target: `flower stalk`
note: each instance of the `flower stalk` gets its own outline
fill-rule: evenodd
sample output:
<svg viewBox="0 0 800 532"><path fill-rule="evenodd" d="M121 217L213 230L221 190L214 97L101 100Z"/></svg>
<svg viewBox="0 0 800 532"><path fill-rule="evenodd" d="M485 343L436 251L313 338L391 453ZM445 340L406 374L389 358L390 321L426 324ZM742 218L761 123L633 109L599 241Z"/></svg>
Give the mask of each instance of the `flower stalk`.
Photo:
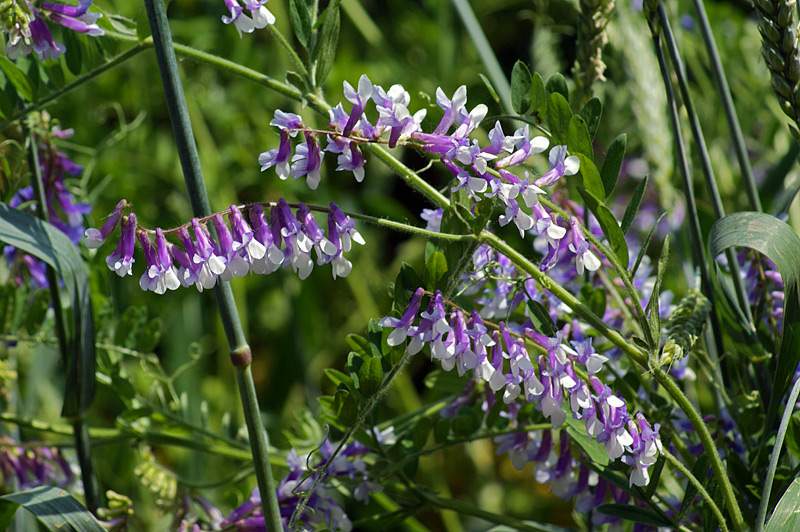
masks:
<svg viewBox="0 0 800 532"><path fill-rule="evenodd" d="M268 530L276 532L282 529L280 514L272 472L270 467L266 435L260 415L250 365L251 357L242 355L250 353L238 314L230 283L220 282L214 288L220 315L230 348L232 361L236 364L237 379L250 441L265 523ZM162 0L146 0L145 5L152 33L153 40L178 151L193 211L197 217L209 216L211 212L210 204L200 168L199 159L177 66L177 62L168 25L165 6Z"/></svg>

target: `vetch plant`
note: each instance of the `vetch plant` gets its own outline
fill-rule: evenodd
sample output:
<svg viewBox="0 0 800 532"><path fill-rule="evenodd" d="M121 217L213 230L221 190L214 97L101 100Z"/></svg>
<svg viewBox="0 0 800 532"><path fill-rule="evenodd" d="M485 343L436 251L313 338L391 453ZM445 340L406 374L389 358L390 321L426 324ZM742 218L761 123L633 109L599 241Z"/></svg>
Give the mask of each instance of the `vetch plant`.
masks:
<svg viewBox="0 0 800 532"><path fill-rule="evenodd" d="M6 57L0 58L1 172L0 238L6 245L0 312L0 400L4 401L0 462L5 488L0 521L34 519L47 529L200 531L433 529L604 530L794 530L798 522L800 326L800 239L797 235L797 131L754 94L775 92L779 109L795 120L797 30L792 4L756 3L756 18L694 1L695 25L678 38L665 4L646 0L639 8L608 2L536 5L452 2L409 3L400 12L392 3L224 1L224 10L174 5L171 25L162 0L148 0L137 16L125 4L7 2L0 4ZM741 34L742 46L714 40L706 7ZM655 130L670 136L674 154L645 145ZM643 96L664 89L647 110L650 125L634 118ZM534 38L519 61L503 39L528 39ZM657 64L663 86L638 78ZM646 168L679 170L651 183ZM730 139L714 127L719 102ZM636 46L636 67L623 67ZM749 72L763 56L767 70ZM52 405L62 393L61 417Z"/></svg>

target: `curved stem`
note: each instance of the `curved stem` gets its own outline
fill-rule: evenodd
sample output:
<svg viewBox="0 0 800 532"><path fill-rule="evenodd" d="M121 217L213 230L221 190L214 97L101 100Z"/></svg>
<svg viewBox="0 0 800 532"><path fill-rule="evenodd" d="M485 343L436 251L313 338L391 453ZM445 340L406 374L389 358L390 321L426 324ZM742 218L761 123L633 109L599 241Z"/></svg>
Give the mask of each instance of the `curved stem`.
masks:
<svg viewBox="0 0 800 532"><path fill-rule="evenodd" d="M283 530L275 486L270 465L266 435L258 407L252 374L250 369L251 353L246 341L236 307L232 290L228 282L219 282L214 288L221 319L228 341L232 361L236 367L236 375L251 446L251 451L260 493L266 529L275 532ZM167 19L165 6L162 0L144 0L152 33L153 44L155 48L178 152L194 214L199 217L211 214L210 204L203 178L185 99L177 66L177 62Z"/></svg>
<svg viewBox="0 0 800 532"><path fill-rule="evenodd" d="M688 468L667 450L663 450L662 453L668 461L686 477L693 486L697 489L704 501L712 511L717 520L722 532L728 532L727 524L719 508L716 504L711 496L696 477L692 475Z"/></svg>
<svg viewBox="0 0 800 532"><path fill-rule="evenodd" d="M272 24L266 26L270 32L275 38L284 50L307 84L310 91L313 87L312 81L306 67L289 42L283 34Z"/></svg>

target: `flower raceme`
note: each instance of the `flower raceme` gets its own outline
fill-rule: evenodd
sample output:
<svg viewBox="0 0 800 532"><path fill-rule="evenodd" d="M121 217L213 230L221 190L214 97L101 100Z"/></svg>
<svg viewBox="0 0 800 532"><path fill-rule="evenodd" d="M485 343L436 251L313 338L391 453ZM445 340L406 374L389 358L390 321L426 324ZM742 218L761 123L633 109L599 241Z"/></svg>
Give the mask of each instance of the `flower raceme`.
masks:
<svg viewBox="0 0 800 532"><path fill-rule="evenodd" d="M180 287L193 285L200 291L213 288L218 280L226 281L252 273L267 274L290 265L302 280L309 276L314 267L313 252L318 266L331 263L333 278L346 277L353 267L343 254L350 251L353 242L364 245L364 239L355 227L353 220L332 203L328 208L314 208L328 212L328 235L317 223L308 206L300 203L295 214L285 200L281 199L276 203L268 205L268 214L260 203L242 207L233 205L226 211L201 220L195 218L188 224L166 231L159 228L154 231L141 228L137 223L135 214L129 211L130 205L124 200L120 201L101 229L87 228L85 242L89 248L99 248L120 224L120 238L117 247L106 259L108 267L122 277L132 273L134 249L137 240L144 253L146 268L140 279L141 289L162 294ZM167 241L167 234L175 235L180 245ZM216 242L211 236L209 221L217 236Z"/></svg>
<svg viewBox="0 0 800 532"><path fill-rule="evenodd" d="M430 295L426 310L420 312L426 292L419 287L400 318L385 317L378 323L383 327L395 329L389 334L387 341L390 346L401 345L410 339L405 350L413 355L429 344L432 359L438 360L445 371L456 370L460 376L472 371L475 378L487 384L493 394L502 392L503 403L510 404L520 399L534 404L556 429L563 425L567 414L562 406L567 401L573 418L584 422L587 434L603 445L610 460L621 460L633 467L629 483L642 486L649 482L648 467L655 463L661 449L657 423L654 428L640 415L631 418L624 401L597 377L607 358L595 352L590 341L566 343L561 332L550 338L527 327L514 334L503 321L490 333L478 312L467 313L458 308L446 311L441 291ZM530 356L529 345L538 352L538 356ZM576 367L581 367L582 379Z"/></svg>
<svg viewBox="0 0 800 532"><path fill-rule="evenodd" d="M104 31L95 23L102 15L88 10L94 0L80 0L76 6L43 2L35 6L26 0L10 0L0 5L0 31L6 35L6 53L10 59L15 60L19 57L35 52L39 60L56 59L67 50L63 43L55 41L45 21L48 20L76 32L94 36L104 35Z"/></svg>
<svg viewBox="0 0 800 532"><path fill-rule="evenodd" d="M478 140L469 137L487 114L487 106L480 104L470 111L466 107L467 96L465 86L459 87L450 99L440 87L436 93L436 102L444 114L432 133L422 132L421 123L427 112L426 108L412 114L409 110L410 95L399 83L385 90L362 75L356 88L344 81L344 97L351 105L350 113L341 102L329 111L329 130L320 130L307 127L299 115L277 110L270 124L280 129L279 147L261 153L258 159L262 171L274 166L280 179L305 177L309 188L316 189L320 183L322 163L326 152L337 155L337 171L350 171L359 183L364 179L366 161L360 145L372 143L387 144L391 148L399 144L414 147L435 156L453 174L454 182L450 192L464 190L474 202L498 199L505 208L498 220L501 227L514 222L523 238L526 234L546 236L549 250L541 264L543 271L552 266L558 257L559 243L567 234L567 227L560 225L561 218L539 202L539 196L545 194L544 188L553 185L565 176L575 175L579 168L579 158L568 155L566 146L555 146L549 152L549 170L539 177L531 176L526 169L521 177L511 172L535 155L547 151L549 140L542 136L531 136L527 125L510 135L505 134L498 121L489 133L489 145L482 147ZM585 238L576 219L565 220L571 229L572 243L567 247L574 255L578 272L598 270L601 263ZM366 114L370 99L374 104L379 117L372 123ZM303 141L297 142L292 154L292 141L301 132ZM324 148L318 137L326 137L327 144Z"/></svg>

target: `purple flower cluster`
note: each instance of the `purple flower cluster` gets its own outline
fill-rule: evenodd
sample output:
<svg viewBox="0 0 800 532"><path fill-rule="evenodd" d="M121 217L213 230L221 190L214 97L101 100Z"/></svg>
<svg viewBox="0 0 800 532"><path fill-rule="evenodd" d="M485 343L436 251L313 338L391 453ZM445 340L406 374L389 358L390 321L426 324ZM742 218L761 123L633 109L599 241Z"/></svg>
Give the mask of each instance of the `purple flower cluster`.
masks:
<svg viewBox="0 0 800 532"><path fill-rule="evenodd" d="M70 30L93 36L103 35L104 31L97 25L97 20L103 15L88 11L94 0L79 0L78 5L74 6L46 2L36 5L26 0L10 0L3 4L4 11L0 12L0 31L6 35L6 53L10 59L14 60L21 56L35 52L40 60L56 59L67 50L63 43L55 41L45 21L49 20Z"/></svg>
<svg viewBox="0 0 800 532"><path fill-rule="evenodd" d="M50 134L52 138L42 138L39 147L39 162L50 223L67 235L73 243L78 244L84 233L83 216L91 211L91 204L75 202L75 196L67 189L66 176L78 176L84 169L73 162L63 153L58 150L52 140L54 138L69 138L74 131L54 128ZM15 279L18 284L24 284L25 271L36 287L44 288L48 286L45 263L34 257L24 253L12 246L5 246L4 253L7 261L14 272ZM9 206L16 208L28 203L30 212L36 212L33 186L26 186L18 191L10 201Z"/></svg>
<svg viewBox="0 0 800 532"><path fill-rule="evenodd" d="M281 199L271 206L268 217L260 203L241 208L233 204L225 213L216 213L208 219L194 219L188 224L166 232L159 228L154 231L147 231L138 227L134 213L124 214L129 207L125 200L120 201L101 229L89 229L85 231L87 247L94 248L101 246L117 226L121 225L120 238L117 248L107 259L108 266L120 276L131 275L136 240L145 254L146 268L139 281L142 289L160 294L185 286L195 285L199 291L213 288L218 280L226 281L252 273L267 274L290 265L302 280L309 276L313 268L312 250L315 254L317 265L331 264L334 278L348 276L353 266L343 254L350 251L353 242L364 244L363 238L355 228L354 221L331 202L328 212L328 235L318 224L306 205L300 203L295 215L286 201ZM173 233L180 242L180 246L167 241L165 233ZM216 242L205 224L210 221L217 236ZM154 232L155 242L150 240Z"/></svg>
<svg viewBox="0 0 800 532"><path fill-rule="evenodd" d="M45 446L17 445L8 436L2 436L0 442L0 471L2 471L5 487L12 491L19 491L43 485L54 485L60 487L65 487L71 484L75 479L72 467L58 449Z"/></svg>
<svg viewBox="0 0 800 532"><path fill-rule="evenodd" d="M402 345L408 338L407 351L413 355L429 344L432 358L438 360L446 372L456 368L460 376L471 370L476 379L485 382L493 393L501 392L504 403L509 404L520 398L535 405L556 429L564 424L567 413L561 406L565 401L569 403L573 418L584 422L587 434L603 444L610 460L620 459L633 468L630 478L631 484L644 485L649 481L648 467L654 463L661 449L657 423L654 430L640 414L634 419L629 415L625 401L616 394L596 376L608 359L594 350L591 339L563 341L569 327L552 337L545 336L528 327L513 331L503 322L490 334L477 310L469 314L457 308L446 312L442 295L438 290L430 297L426 310L421 311L425 290L418 288L401 318L386 317L379 321L380 326L394 329L386 340L390 346ZM575 366L580 366L585 377L578 376ZM539 355L531 357L529 346Z"/></svg>
<svg viewBox="0 0 800 532"><path fill-rule="evenodd" d="M241 38L243 33L251 33L256 29L262 29L270 25L274 24L276 20L274 16L265 6L269 0L245 0L243 7L239 0L224 0L225 4L230 16L223 15L221 19L225 25L233 23ZM250 15L244 13L245 10L249 11Z"/></svg>
<svg viewBox="0 0 800 532"><path fill-rule="evenodd" d="M539 195L544 193L543 187L553 185L563 177L576 174L579 168L579 158L568 156L566 146L556 146L549 151L549 171L534 179L526 170L521 178L509 171L548 149L549 141L543 136L531 137L528 126L516 130L513 135L506 135L498 121L489 133L489 146L481 147L478 141L469 137L486 115L487 107L481 103L469 112L466 106L466 88L461 85L449 99L441 88L437 89L436 102L444 113L433 133L424 133L420 125L428 110L423 109L413 114L409 111L410 95L401 85L394 85L387 90L374 84L365 75L360 78L357 89L344 81L344 97L353 107L347 113L341 103L330 110L330 131L320 131L306 127L298 115L277 110L271 124L281 130L279 147L262 153L258 158L263 171L274 166L281 179L305 177L310 188L316 190L321 178L321 169L325 151L337 155L337 169L352 172L358 182L363 181L365 160L360 147L361 143L388 143L391 148L402 142L435 155L452 174L455 182L450 192L464 190L476 202L489 198L497 198L505 208L498 221L503 226L513 222L523 237L527 233L545 237L549 247L541 264L543 270L549 269L557 260L561 242L569 232L571 238L565 247L574 255L578 272L597 270L601 264L586 239L577 218L569 219L569 228L559 225L559 217L538 201ZM371 99L379 115L374 123L370 122L365 113L367 105ZM302 131L304 142L297 143L293 156L291 139ZM327 136L327 146L322 148L317 136Z"/></svg>
<svg viewBox="0 0 800 532"><path fill-rule="evenodd" d="M370 494L381 490L382 486L369 480L367 473L367 466L362 457L371 450L359 442L350 443L334 456L336 446L326 439L321 446L309 455L300 455L292 448L286 459L289 472L278 484L277 495L284 529L289 530L291 524L305 530L320 528L350 532L352 525L344 509L334 496L335 490L331 489L331 481L347 483L351 487L355 498L367 505ZM261 508L260 492L256 486L247 500L225 517L220 510L204 499L197 500L207 517L207 522L202 524L188 518L182 519L178 528L179 532L207 532L223 530L233 532L266 532L265 522ZM300 505L306 493L313 489L301 509ZM321 472L327 464L325 476L320 479Z"/></svg>

